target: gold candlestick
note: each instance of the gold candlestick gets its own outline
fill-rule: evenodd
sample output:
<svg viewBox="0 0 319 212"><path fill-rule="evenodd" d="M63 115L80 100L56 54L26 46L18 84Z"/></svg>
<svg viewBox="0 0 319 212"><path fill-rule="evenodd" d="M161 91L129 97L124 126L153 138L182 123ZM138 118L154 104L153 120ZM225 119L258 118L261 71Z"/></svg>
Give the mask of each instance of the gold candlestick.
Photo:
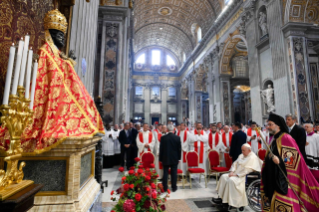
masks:
<svg viewBox="0 0 319 212"><path fill-rule="evenodd" d="M27 127L33 123L33 110L29 109L30 99L26 99L24 96L25 89L20 85L18 88L18 96L14 95L10 95L9 101L9 105L1 105L0 110L2 114L1 119L3 129L6 127L9 132L10 136L10 144L9 148L6 153L6 157L4 159L7 163L6 170L0 170L0 199L1 201L7 198L35 182L28 180L23 180L24 174L22 169L26 166L25 162L21 162L18 170L18 164L19 160L22 156L23 149L21 147L21 141L20 139L22 134Z"/></svg>

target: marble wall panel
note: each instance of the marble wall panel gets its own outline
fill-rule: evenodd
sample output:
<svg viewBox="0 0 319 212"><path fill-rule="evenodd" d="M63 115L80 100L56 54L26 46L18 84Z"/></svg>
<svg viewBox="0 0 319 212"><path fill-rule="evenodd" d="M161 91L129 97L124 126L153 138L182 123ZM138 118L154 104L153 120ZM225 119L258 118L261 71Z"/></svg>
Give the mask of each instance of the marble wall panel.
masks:
<svg viewBox="0 0 319 212"><path fill-rule="evenodd" d="M81 164L80 181L80 185L81 187L92 174L92 152L88 153L81 157Z"/></svg>

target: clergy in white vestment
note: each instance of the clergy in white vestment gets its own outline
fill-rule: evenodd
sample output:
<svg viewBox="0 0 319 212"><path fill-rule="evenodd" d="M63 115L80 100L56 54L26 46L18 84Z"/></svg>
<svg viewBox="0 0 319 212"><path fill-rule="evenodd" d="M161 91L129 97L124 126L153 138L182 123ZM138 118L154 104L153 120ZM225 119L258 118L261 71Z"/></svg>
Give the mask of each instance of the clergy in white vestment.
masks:
<svg viewBox="0 0 319 212"><path fill-rule="evenodd" d="M220 164L221 166L226 167L225 156L224 158L224 153L229 153L230 149L231 142L233 133L232 132L231 133L228 125L226 125L223 127L223 131L224 131L221 135L221 140L222 145L220 145L220 152L221 150L220 157L221 162Z"/></svg>
<svg viewBox="0 0 319 212"><path fill-rule="evenodd" d="M103 163L103 168L112 168L114 165L114 144L113 135L113 131L110 125L106 123L105 127L104 132L105 130L105 134L102 139L103 141L102 145Z"/></svg>
<svg viewBox="0 0 319 212"><path fill-rule="evenodd" d="M180 138L182 149L181 155L181 159L179 163L178 168L182 170L184 175L186 175L187 171L186 154L189 150L188 140L189 140L191 136L188 134L190 134L186 128L186 126L183 122L180 126L180 130L177 132L177 136L181 137Z"/></svg>
<svg viewBox="0 0 319 212"><path fill-rule="evenodd" d="M153 134L155 139L155 148L154 152L155 156L155 165L156 171L159 175L161 179L162 177L163 172L163 168L162 166L159 162L159 148L162 135L162 124L158 124L155 130L153 130Z"/></svg>
<svg viewBox="0 0 319 212"><path fill-rule="evenodd" d="M243 207L248 205L245 186L246 175L254 171L261 172L262 161L256 156L256 154L251 151L251 146L246 143L241 147L242 153L234 163L233 163L229 173L222 175L219 181L216 189L218 194L219 198L213 198L213 202L218 203L216 204L222 203L226 203L230 206L238 208Z"/></svg>
<svg viewBox="0 0 319 212"><path fill-rule="evenodd" d="M114 125L113 133L114 147L115 163L114 165L120 165L121 159L121 145L118 138L119 138L119 134L120 132L119 128L117 124Z"/></svg>
<svg viewBox="0 0 319 212"><path fill-rule="evenodd" d="M258 150L262 148L262 144L261 137L262 135L264 139L264 135L263 134L259 134L256 129L257 125L256 122L251 122L251 127L247 129L247 142L250 146L251 144L251 148L254 153L257 154Z"/></svg>
<svg viewBox="0 0 319 212"><path fill-rule="evenodd" d="M309 123L304 124L304 126L307 133L306 147L305 148L307 159L307 165L312 168L313 167L318 167L319 148L319 135L314 132L313 129L313 124Z"/></svg>
<svg viewBox="0 0 319 212"><path fill-rule="evenodd" d="M141 132L139 132L138 137L137 135L136 141L138 149L138 156L140 157L145 151L149 151L153 152L154 151L155 143L155 139L153 133L149 131L149 125L146 123L144 123L143 126L143 128Z"/></svg>
<svg viewBox="0 0 319 212"><path fill-rule="evenodd" d="M203 131L201 123L197 123L196 126L196 128L190 133L192 133L192 137L188 140L189 147L190 152L192 150L196 151L199 157L199 168L203 168L205 171L205 175L207 172L207 165L208 165L207 161L208 139L208 135Z"/></svg>
<svg viewBox="0 0 319 212"><path fill-rule="evenodd" d="M225 149L224 145L223 144L221 136L217 131L217 126L215 124L211 124L210 127L210 131L208 135L208 151L213 150L217 150L215 151L219 152L223 149Z"/></svg>

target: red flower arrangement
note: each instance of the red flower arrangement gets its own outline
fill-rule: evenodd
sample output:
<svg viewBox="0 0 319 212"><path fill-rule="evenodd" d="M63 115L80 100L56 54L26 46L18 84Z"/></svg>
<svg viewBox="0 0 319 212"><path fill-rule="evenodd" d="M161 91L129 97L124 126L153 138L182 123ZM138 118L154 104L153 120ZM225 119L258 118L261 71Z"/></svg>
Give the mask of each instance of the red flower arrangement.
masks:
<svg viewBox="0 0 319 212"><path fill-rule="evenodd" d="M120 188L116 190L116 193L120 195L117 203L112 210L118 212L142 212L153 211L162 212L166 210L165 204L166 200L169 196L167 193L163 193L163 188L162 184L158 184L158 175L155 170L151 170L155 167L153 163L150 165L151 169L147 168L145 170L137 165L132 167L131 167L127 175L122 175L122 184ZM110 198L114 201L117 201L116 197L113 197L114 191L111 192L112 197ZM119 168L119 172L124 172L124 168L123 167ZM140 161L139 158L135 158L136 163ZM135 173L135 168L137 170Z"/></svg>

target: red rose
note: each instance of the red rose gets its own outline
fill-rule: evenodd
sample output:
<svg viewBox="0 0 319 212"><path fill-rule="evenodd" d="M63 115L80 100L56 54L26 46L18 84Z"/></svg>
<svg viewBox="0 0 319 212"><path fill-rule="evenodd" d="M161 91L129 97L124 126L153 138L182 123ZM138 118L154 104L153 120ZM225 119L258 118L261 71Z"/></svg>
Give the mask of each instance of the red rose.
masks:
<svg viewBox="0 0 319 212"><path fill-rule="evenodd" d="M138 177L138 173L135 173L135 176Z"/></svg>
<svg viewBox="0 0 319 212"><path fill-rule="evenodd" d="M158 188L162 189L163 187L162 183L159 183L158 186Z"/></svg>
<svg viewBox="0 0 319 212"><path fill-rule="evenodd" d="M146 176L145 179L146 183L147 182L151 180L151 177L150 176Z"/></svg>
<svg viewBox="0 0 319 212"><path fill-rule="evenodd" d="M162 194L164 191L163 187L161 190Z"/></svg>
<svg viewBox="0 0 319 212"><path fill-rule="evenodd" d="M157 178L160 176L157 174L156 177Z"/></svg>
<svg viewBox="0 0 319 212"><path fill-rule="evenodd" d="M140 160L139 156L138 158L137 156L134 160L136 161L134 162L139 162Z"/></svg>
<svg viewBox="0 0 319 212"><path fill-rule="evenodd" d="M147 175L150 176L153 174L150 172L148 172Z"/></svg>
<svg viewBox="0 0 319 212"><path fill-rule="evenodd" d="M147 191L150 191L150 188L149 187L145 187L146 192Z"/></svg>
<svg viewBox="0 0 319 212"><path fill-rule="evenodd" d="M151 171L154 173L156 173L156 170Z"/></svg>
<svg viewBox="0 0 319 212"><path fill-rule="evenodd" d="M157 186L153 183L150 184L153 189L157 188L155 187Z"/></svg>
<svg viewBox="0 0 319 212"><path fill-rule="evenodd" d="M126 179L126 177L124 175L122 178L122 181L125 181Z"/></svg>
<svg viewBox="0 0 319 212"><path fill-rule="evenodd" d="M130 186L129 184L125 184L124 187L125 192L126 191L129 190Z"/></svg>
<svg viewBox="0 0 319 212"><path fill-rule="evenodd" d="M120 196L120 198L122 198L124 194L123 192Z"/></svg>
<svg viewBox="0 0 319 212"><path fill-rule="evenodd" d="M148 168L146 168L146 171L150 171L150 169Z"/></svg>
<svg viewBox="0 0 319 212"><path fill-rule="evenodd" d="M152 162L152 164L150 164L150 168L155 168L155 166Z"/></svg>
<svg viewBox="0 0 319 212"><path fill-rule="evenodd" d="M113 210L111 210L111 212L116 212Z"/></svg>
<svg viewBox="0 0 319 212"><path fill-rule="evenodd" d="M156 192L152 193L152 198L155 199L157 198L157 194L155 193Z"/></svg>
<svg viewBox="0 0 319 212"><path fill-rule="evenodd" d="M134 174L134 170L129 170L128 174L129 172L129 175L133 175Z"/></svg>
<svg viewBox="0 0 319 212"><path fill-rule="evenodd" d="M129 170L135 170L135 167L133 166L129 168L131 169Z"/></svg>
<svg viewBox="0 0 319 212"><path fill-rule="evenodd" d="M118 170L121 172L125 171L124 170L124 167L120 167Z"/></svg>
<svg viewBox="0 0 319 212"><path fill-rule="evenodd" d="M135 196L135 200L139 202L140 201L142 197L141 194L137 193Z"/></svg>
<svg viewBox="0 0 319 212"><path fill-rule="evenodd" d="M130 184L129 188L130 187L132 189L134 189L134 184Z"/></svg>
<svg viewBox="0 0 319 212"><path fill-rule="evenodd" d="M138 172L140 174L142 174L144 171L142 169L138 169L137 173Z"/></svg>
<svg viewBox="0 0 319 212"><path fill-rule="evenodd" d="M112 196L114 194L114 190L112 190L111 193Z"/></svg>
<svg viewBox="0 0 319 212"><path fill-rule="evenodd" d="M161 206L161 210L164 211L166 210L166 208L164 204L162 205Z"/></svg>
<svg viewBox="0 0 319 212"><path fill-rule="evenodd" d="M167 193L170 194L171 193L170 189L167 189Z"/></svg>

